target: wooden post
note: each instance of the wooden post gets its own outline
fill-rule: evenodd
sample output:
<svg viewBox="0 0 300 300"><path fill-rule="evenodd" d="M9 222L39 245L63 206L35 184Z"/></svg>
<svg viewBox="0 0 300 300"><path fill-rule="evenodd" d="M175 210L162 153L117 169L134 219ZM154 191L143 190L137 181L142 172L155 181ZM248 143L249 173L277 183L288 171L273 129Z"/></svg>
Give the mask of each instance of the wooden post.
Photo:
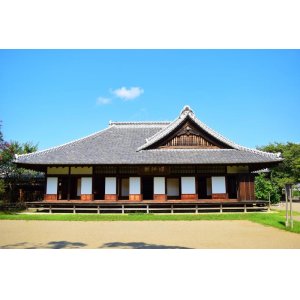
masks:
<svg viewBox="0 0 300 300"><path fill-rule="evenodd" d="M290 191L290 196L289 194L290 200L290 226L292 230L293 228L293 222L292 207L292 202L293 194L292 196L293 192L293 187L291 184Z"/></svg>
<svg viewBox="0 0 300 300"><path fill-rule="evenodd" d="M49 209L49 213L52 214L52 207L50 203Z"/></svg>
<svg viewBox="0 0 300 300"><path fill-rule="evenodd" d="M97 208L97 214L100 214L100 205L98 205Z"/></svg>
<svg viewBox="0 0 300 300"><path fill-rule="evenodd" d="M124 203L122 206L122 214L126 213L125 212L124 207Z"/></svg>
<svg viewBox="0 0 300 300"><path fill-rule="evenodd" d="M288 200L290 199L288 199L290 191L289 190L289 186L287 183L285 186L285 190L286 206L286 217L285 226L287 227L289 226L289 222L288 209Z"/></svg>
<svg viewBox="0 0 300 300"><path fill-rule="evenodd" d="M148 203L146 207L147 209L147 214L149 214L149 205Z"/></svg>
<svg viewBox="0 0 300 300"><path fill-rule="evenodd" d="M24 199L23 196L23 190L21 189L19 189L19 199L22 203Z"/></svg>
<svg viewBox="0 0 300 300"><path fill-rule="evenodd" d="M285 225L287 228L289 223L288 220L288 192L286 187L285 191L286 205L286 218Z"/></svg>
<svg viewBox="0 0 300 300"><path fill-rule="evenodd" d="M270 191L269 193L269 197L268 201L269 199L268 206L268 212L270 212L271 201L270 197L271 199Z"/></svg>
<svg viewBox="0 0 300 300"><path fill-rule="evenodd" d="M198 205L196 205L196 209L195 213L198 214Z"/></svg>
<svg viewBox="0 0 300 300"><path fill-rule="evenodd" d="M220 213L223 213L223 207L221 202L220 205Z"/></svg>
<svg viewBox="0 0 300 300"><path fill-rule="evenodd" d="M76 214L76 205L74 203L73 208L73 213Z"/></svg>
<svg viewBox="0 0 300 300"><path fill-rule="evenodd" d="M71 179L70 170L70 166L69 169L68 179L67 188L67 200L70 200L71 198Z"/></svg>
<svg viewBox="0 0 300 300"><path fill-rule="evenodd" d="M244 213L247 213L247 206L248 205L244 204Z"/></svg>

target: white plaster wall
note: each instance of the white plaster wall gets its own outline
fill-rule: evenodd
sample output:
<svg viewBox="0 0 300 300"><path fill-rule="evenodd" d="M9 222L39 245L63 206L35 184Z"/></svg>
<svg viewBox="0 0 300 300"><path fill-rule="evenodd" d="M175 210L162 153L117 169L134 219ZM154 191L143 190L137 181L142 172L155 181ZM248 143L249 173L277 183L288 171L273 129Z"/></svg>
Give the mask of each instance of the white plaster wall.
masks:
<svg viewBox="0 0 300 300"><path fill-rule="evenodd" d="M116 177L106 177L105 180L105 194L110 195L112 195L117 194L116 189L117 185L116 184Z"/></svg>
<svg viewBox="0 0 300 300"><path fill-rule="evenodd" d="M167 195L170 196L179 196L179 180L176 178L168 178L167 181Z"/></svg>
<svg viewBox="0 0 300 300"><path fill-rule="evenodd" d="M182 176L181 181L182 194L196 194L196 186L195 177L183 177Z"/></svg>
<svg viewBox="0 0 300 300"><path fill-rule="evenodd" d="M141 178L139 177L130 177L129 188L129 193L132 194L141 194Z"/></svg>
<svg viewBox="0 0 300 300"><path fill-rule="evenodd" d="M212 177L212 192L213 194L222 193L226 193L226 188L225 177L221 176L223 177L219 176L221 177Z"/></svg>
<svg viewBox="0 0 300 300"><path fill-rule="evenodd" d="M48 177L47 179L46 194L57 194L58 182L58 178L56 177Z"/></svg>
<svg viewBox="0 0 300 300"><path fill-rule="evenodd" d="M81 180L81 194L92 194L92 177L82 177Z"/></svg>
<svg viewBox="0 0 300 300"><path fill-rule="evenodd" d="M154 194L165 194L165 177L154 177Z"/></svg>

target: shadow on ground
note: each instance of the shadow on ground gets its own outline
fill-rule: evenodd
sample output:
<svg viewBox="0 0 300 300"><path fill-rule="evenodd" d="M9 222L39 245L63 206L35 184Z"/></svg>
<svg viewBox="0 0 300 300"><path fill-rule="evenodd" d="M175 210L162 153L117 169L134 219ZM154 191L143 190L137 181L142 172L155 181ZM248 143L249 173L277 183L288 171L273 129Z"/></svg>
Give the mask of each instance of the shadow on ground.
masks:
<svg viewBox="0 0 300 300"><path fill-rule="evenodd" d="M8 245L1 246L0 248L3 249L78 249L87 246L87 244L79 242L58 241L57 241L52 241L45 244L39 243L41 244L34 244L26 242Z"/></svg>
<svg viewBox="0 0 300 300"><path fill-rule="evenodd" d="M101 246L100 247L100 248L104 248L127 249L192 249L190 248L178 246L158 245L156 244L149 244L142 242L131 242L127 243L119 242L113 242L109 243L106 243Z"/></svg>
<svg viewBox="0 0 300 300"><path fill-rule="evenodd" d="M27 242L12 244L8 245L0 246L0 249L72 249L89 248L87 244L79 242L59 241L53 241L43 244L44 243L35 244ZM149 244L142 242L131 242L127 243L119 242L112 242L110 243L106 243L99 247L99 249L192 249L185 247L177 246L173 246L153 244Z"/></svg>

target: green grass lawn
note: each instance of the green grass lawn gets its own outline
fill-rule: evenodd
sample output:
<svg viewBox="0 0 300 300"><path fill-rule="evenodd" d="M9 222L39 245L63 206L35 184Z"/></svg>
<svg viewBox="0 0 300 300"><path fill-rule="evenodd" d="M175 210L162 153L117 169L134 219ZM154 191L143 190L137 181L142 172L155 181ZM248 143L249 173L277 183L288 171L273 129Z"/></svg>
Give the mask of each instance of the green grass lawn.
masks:
<svg viewBox="0 0 300 300"><path fill-rule="evenodd" d="M223 220L246 220L268 226L276 227L276 228L289 231L296 233L300 233L300 221L294 221L294 226L293 230L285 228L285 211L273 211L270 213L234 213L212 214L214 213L206 214L176 214L172 215L170 214L166 215L162 214L140 214L118 215L114 214L109 215L85 214L34 214L10 213L0 212L0 220L31 220L76 221L187 221L216 220L214 221ZM300 215L300 213L295 212L294 215Z"/></svg>

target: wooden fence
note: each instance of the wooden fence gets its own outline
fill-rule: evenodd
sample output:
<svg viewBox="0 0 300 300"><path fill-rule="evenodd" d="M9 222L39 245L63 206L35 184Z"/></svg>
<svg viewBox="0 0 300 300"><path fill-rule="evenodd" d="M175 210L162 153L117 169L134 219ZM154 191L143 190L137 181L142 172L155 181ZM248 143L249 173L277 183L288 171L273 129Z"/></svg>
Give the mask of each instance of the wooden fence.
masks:
<svg viewBox="0 0 300 300"><path fill-rule="evenodd" d="M26 204L28 210L37 212L60 213L86 213L109 214L118 214L141 213L149 214L152 213L166 213L170 214L183 213L213 213L236 212L244 212L244 213L256 211L266 211L270 209L267 201L250 201L249 202L229 203L213 203L209 204L205 203L194 204L184 203L177 204L171 203L157 204L153 203L133 204L98 204L89 203L85 204L79 203L61 203L31 202Z"/></svg>

